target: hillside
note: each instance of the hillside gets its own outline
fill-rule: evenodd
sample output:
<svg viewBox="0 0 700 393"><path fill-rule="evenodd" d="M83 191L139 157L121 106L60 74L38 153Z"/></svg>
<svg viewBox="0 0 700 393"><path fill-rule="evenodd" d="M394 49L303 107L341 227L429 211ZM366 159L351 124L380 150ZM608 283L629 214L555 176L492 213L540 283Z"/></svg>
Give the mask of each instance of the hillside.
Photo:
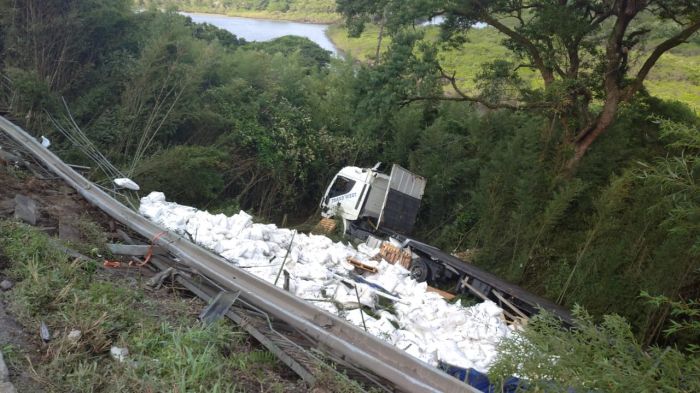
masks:
<svg viewBox="0 0 700 393"><path fill-rule="evenodd" d="M170 8L175 8L181 11L213 13L236 16L255 18L288 20L315 23L333 23L340 19L339 15L335 13L335 0L252 0L248 1L238 0L227 0L223 1L209 0L136 0L136 5L141 8L157 7L165 9Z"/></svg>
<svg viewBox="0 0 700 393"><path fill-rule="evenodd" d="M306 40L280 39L266 43L249 43L211 25L196 24L181 14L150 9L135 13L133 0L78 0L67 2L15 1L0 9L0 112L36 136L50 139L50 149L68 163L85 168L85 175L102 187L111 188L116 170L140 184L141 197L160 190L172 201L223 217L246 211L253 223L268 222L303 233L317 223L319 202L332 179L343 167L395 163L427 179L413 236L450 253L467 254L474 265L575 312L581 329L566 331L545 318L534 320L524 328L528 344L517 342L501 350L494 376L521 375L541 390L627 392L641 385L652 391L697 391L700 365L695 346L700 340L700 182L700 118L698 114L698 31L662 57L647 78L634 72L639 55L668 33L669 21L653 15L645 42L612 50L601 68L597 50L611 34L612 19L568 53L545 45L554 32L572 40L571 30L559 31L560 20L589 22L588 2L546 2L569 19L542 13L539 24L524 32L541 47L527 48L512 40L507 51L500 36L488 28L467 32L468 41L459 50L425 51L413 30L415 6L440 4L421 0L393 0L395 20L388 20L382 61L372 62L378 29L372 27L359 39L348 39L341 26L329 32L343 50L357 57L344 61L310 48ZM446 86L433 61L436 54L464 89L473 89L482 64L527 51L539 75L519 74L524 83L511 75L514 64L494 64L480 81L482 97L442 97ZM442 289L454 288L438 265L429 279ZM587 59L577 71L563 72L574 53ZM140 7L170 7L175 2L141 1ZM75 363L60 375L79 375L82 365ZM696 7L685 14L700 31ZM22 178L14 164L6 166L8 176ZM339 3L361 6L378 3L346 0ZM454 33L461 34L474 18L462 22ZM287 2L281 15L290 15L295 3ZM440 310L414 313L423 320ZM430 27L425 37L434 40L438 29ZM187 230L193 239L206 232ZM234 2L220 1L225 12ZM520 365L540 366L544 369L522 369Z"/></svg>

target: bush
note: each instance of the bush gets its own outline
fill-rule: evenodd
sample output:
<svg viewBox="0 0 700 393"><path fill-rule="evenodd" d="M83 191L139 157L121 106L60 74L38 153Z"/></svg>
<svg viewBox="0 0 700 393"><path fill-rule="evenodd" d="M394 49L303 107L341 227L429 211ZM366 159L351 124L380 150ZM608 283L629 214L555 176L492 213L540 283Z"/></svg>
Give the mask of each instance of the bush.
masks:
<svg viewBox="0 0 700 393"><path fill-rule="evenodd" d="M510 375L516 375L523 379L523 391L534 392L544 391L549 392L575 391L580 392L700 392L700 358L695 354L686 354L673 347L657 347L643 348L635 338L629 324L624 318L616 315L605 315L600 325L595 324L592 317L579 307L574 312L576 329L564 330L552 315L542 314L532 319L523 331L502 342L499 347L499 355L490 372L490 378L496 382L505 381Z"/></svg>
<svg viewBox="0 0 700 393"><path fill-rule="evenodd" d="M224 175L226 171L227 159L226 154L215 147L191 146L177 146L161 152L143 162L137 170L136 179L146 193L155 190L164 192L172 200L176 200L181 203L199 205L205 204L218 197L224 188Z"/></svg>

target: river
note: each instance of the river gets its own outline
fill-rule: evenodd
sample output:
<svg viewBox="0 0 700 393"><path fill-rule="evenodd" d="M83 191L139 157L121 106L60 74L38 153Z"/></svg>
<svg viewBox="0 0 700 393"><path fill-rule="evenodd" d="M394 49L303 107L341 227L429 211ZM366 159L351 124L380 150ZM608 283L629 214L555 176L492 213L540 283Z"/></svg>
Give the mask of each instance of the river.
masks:
<svg viewBox="0 0 700 393"><path fill-rule="evenodd" d="M294 35L308 38L316 43L323 48L338 56L338 51L325 33L329 25L323 24L314 24L275 20L234 17L212 14L190 13L181 12L181 14L191 17L194 22L201 23L208 23L220 28L228 31L248 41L267 41L287 35Z"/></svg>

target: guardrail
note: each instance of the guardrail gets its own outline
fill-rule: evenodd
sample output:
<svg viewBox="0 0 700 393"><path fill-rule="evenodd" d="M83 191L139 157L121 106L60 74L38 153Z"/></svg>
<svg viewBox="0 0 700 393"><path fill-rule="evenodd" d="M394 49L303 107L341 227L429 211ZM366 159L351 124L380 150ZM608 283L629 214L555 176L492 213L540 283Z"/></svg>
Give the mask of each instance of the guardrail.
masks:
<svg viewBox="0 0 700 393"><path fill-rule="evenodd" d="M37 140L15 124L0 115L0 128L13 139L24 146L32 155L72 187L88 201L115 219L146 238L152 239L162 232L167 233L157 238L155 243L170 252L189 267L229 291L240 291L242 298L276 318L283 321L318 342L322 350L333 353L354 364L392 382L400 391L413 392L479 392L462 382L351 325L345 321L310 304L230 264L222 258L176 234L168 232L125 206L75 171L49 150L40 145Z"/></svg>

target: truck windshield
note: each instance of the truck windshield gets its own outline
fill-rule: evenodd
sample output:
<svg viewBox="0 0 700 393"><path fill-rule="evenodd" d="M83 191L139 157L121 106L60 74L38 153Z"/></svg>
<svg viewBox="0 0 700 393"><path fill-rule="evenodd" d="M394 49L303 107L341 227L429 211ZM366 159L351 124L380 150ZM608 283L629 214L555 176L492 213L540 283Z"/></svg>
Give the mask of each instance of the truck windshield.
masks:
<svg viewBox="0 0 700 393"><path fill-rule="evenodd" d="M332 186L329 192L328 197L330 199L347 193L352 190L353 186L355 185L355 181L346 178L342 176L337 176L337 177Z"/></svg>

